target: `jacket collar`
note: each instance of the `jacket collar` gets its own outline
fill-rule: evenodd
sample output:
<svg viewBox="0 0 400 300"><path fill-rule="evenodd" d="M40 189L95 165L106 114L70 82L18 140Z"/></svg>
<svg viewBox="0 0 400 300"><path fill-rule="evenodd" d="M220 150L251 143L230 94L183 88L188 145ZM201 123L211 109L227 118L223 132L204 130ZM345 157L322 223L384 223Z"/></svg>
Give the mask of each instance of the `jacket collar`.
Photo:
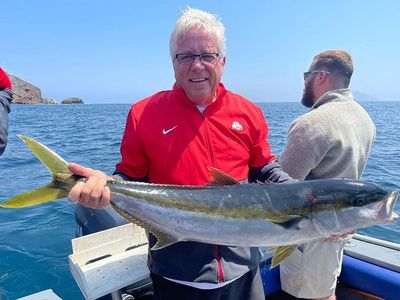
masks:
<svg viewBox="0 0 400 300"><path fill-rule="evenodd" d="M315 109L324 104L332 102L343 102L354 101L353 96L350 89L335 89L337 90L332 90L327 92L318 99L311 108L311 109Z"/></svg>
<svg viewBox="0 0 400 300"><path fill-rule="evenodd" d="M222 104L222 100L225 95L227 91L222 83L219 83L219 84L216 91L216 97L215 101L207 105L207 106L204 112L213 111L218 108ZM176 82L173 86L173 91L174 95L178 98L180 102L191 109L198 111L198 109L194 103L187 97L183 89L178 87L177 88Z"/></svg>

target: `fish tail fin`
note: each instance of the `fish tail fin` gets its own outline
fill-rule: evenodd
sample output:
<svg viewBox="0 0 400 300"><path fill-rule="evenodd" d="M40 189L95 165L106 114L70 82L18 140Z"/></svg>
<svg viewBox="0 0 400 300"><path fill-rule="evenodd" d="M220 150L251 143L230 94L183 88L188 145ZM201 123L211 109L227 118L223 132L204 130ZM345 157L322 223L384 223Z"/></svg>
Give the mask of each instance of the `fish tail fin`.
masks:
<svg viewBox="0 0 400 300"><path fill-rule="evenodd" d="M269 250L275 252L274 256L272 258L271 265L271 269L278 265L284 260L292 254L297 247L297 245L294 245L290 246L282 246L270 248Z"/></svg>
<svg viewBox="0 0 400 300"><path fill-rule="evenodd" d="M0 203L0 207L7 208L17 208L31 206L40 204L52 201L57 199L64 198L68 195L68 192L56 187L53 183L49 183L49 184L30 191L25 192L13 197L9 199L4 202Z"/></svg>
<svg viewBox="0 0 400 300"><path fill-rule="evenodd" d="M0 203L0 207L9 208L16 208L30 206L44 203L59 199L64 198L68 195L70 189L81 177L75 175L70 172L68 168L68 163L52 150L35 140L23 135L18 135L31 150L36 157L46 166L52 175L52 181L48 184L33 190L22 193L9 199L4 202Z"/></svg>

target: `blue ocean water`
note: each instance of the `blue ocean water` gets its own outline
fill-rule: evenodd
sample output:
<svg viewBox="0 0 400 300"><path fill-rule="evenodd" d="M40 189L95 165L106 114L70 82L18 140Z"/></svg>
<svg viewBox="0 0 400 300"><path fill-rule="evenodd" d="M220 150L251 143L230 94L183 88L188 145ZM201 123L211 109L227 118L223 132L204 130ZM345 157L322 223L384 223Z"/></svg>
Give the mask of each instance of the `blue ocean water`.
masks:
<svg viewBox="0 0 400 300"><path fill-rule="evenodd" d="M111 173L119 159L119 145L129 108L129 104L109 104L105 105L13 105L11 114L9 144L4 155L0 157L0 201L22 192L45 184L51 179L47 170L32 154L16 135L23 134L37 139L56 151L67 161L75 162ZM62 200L38 206L18 209L0 209L0 299L14 299L50 288L63 299L84 299L69 270L68 255L72 253L70 240L75 237L74 205L66 200ZM367 166L362 179L376 183L387 188L400 189L400 102L369 102L362 104L370 114L377 127L377 138L373 146ZM270 132L269 139L274 153L279 155L285 145L287 130L292 120L307 111L300 104L294 103L257 103L263 110L268 121ZM400 222L367 228L359 231L364 234L400 243ZM395 209L400 214L400 203Z"/></svg>

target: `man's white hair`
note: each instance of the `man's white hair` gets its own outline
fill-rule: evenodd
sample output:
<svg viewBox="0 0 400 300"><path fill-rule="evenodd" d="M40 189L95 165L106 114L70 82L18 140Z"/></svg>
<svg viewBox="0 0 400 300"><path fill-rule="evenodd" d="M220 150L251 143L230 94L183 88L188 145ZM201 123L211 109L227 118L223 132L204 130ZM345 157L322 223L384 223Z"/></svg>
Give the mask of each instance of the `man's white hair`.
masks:
<svg viewBox="0 0 400 300"><path fill-rule="evenodd" d="M201 29L206 33L208 33L211 38L214 39L217 44L218 52L222 58L225 56L226 44L225 32L225 28L218 16L198 9L188 7L182 10L182 15L179 17L171 34L170 41L170 54L172 59L174 59L176 54L177 44L177 40L189 30L193 28L197 28Z"/></svg>

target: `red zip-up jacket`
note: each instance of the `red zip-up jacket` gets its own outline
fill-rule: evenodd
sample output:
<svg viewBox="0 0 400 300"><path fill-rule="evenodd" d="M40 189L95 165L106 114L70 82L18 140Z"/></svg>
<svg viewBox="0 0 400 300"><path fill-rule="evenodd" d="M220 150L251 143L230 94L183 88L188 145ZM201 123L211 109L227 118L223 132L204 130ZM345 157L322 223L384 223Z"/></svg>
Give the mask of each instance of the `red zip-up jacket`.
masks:
<svg viewBox="0 0 400 300"><path fill-rule="evenodd" d="M216 167L240 181L248 177L249 167L260 167L276 158L270 153L270 147L267 140L268 128L261 110L251 102L238 95L228 92L221 83L217 90L217 98L212 104L208 105L203 113L187 98L182 90L174 86L173 90L160 92L133 105L129 113L121 146L122 161L116 165L118 170L131 177L138 178L149 176L149 181L153 183L202 185L210 182L207 166Z"/></svg>
<svg viewBox="0 0 400 300"><path fill-rule="evenodd" d="M142 178L147 177L149 182L154 183L192 185L204 185L210 182L207 167L211 166L219 169L240 181L248 179L249 169L261 167L276 159L271 153L267 139L268 129L263 113L256 105L242 97L227 90L220 84L217 90L216 100L207 106L203 113L187 98L183 90L174 86L173 90L160 92L133 105L128 115L126 126L121 145L122 160L116 165L116 170L132 178ZM179 280L202 282L219 282L235 278L257 267L262 257L258 248L228 247L203 244L195 242L181 242L150 253L150 270L158 275ZM150 247L155 244L155 239L151 236Z"/></svg>

